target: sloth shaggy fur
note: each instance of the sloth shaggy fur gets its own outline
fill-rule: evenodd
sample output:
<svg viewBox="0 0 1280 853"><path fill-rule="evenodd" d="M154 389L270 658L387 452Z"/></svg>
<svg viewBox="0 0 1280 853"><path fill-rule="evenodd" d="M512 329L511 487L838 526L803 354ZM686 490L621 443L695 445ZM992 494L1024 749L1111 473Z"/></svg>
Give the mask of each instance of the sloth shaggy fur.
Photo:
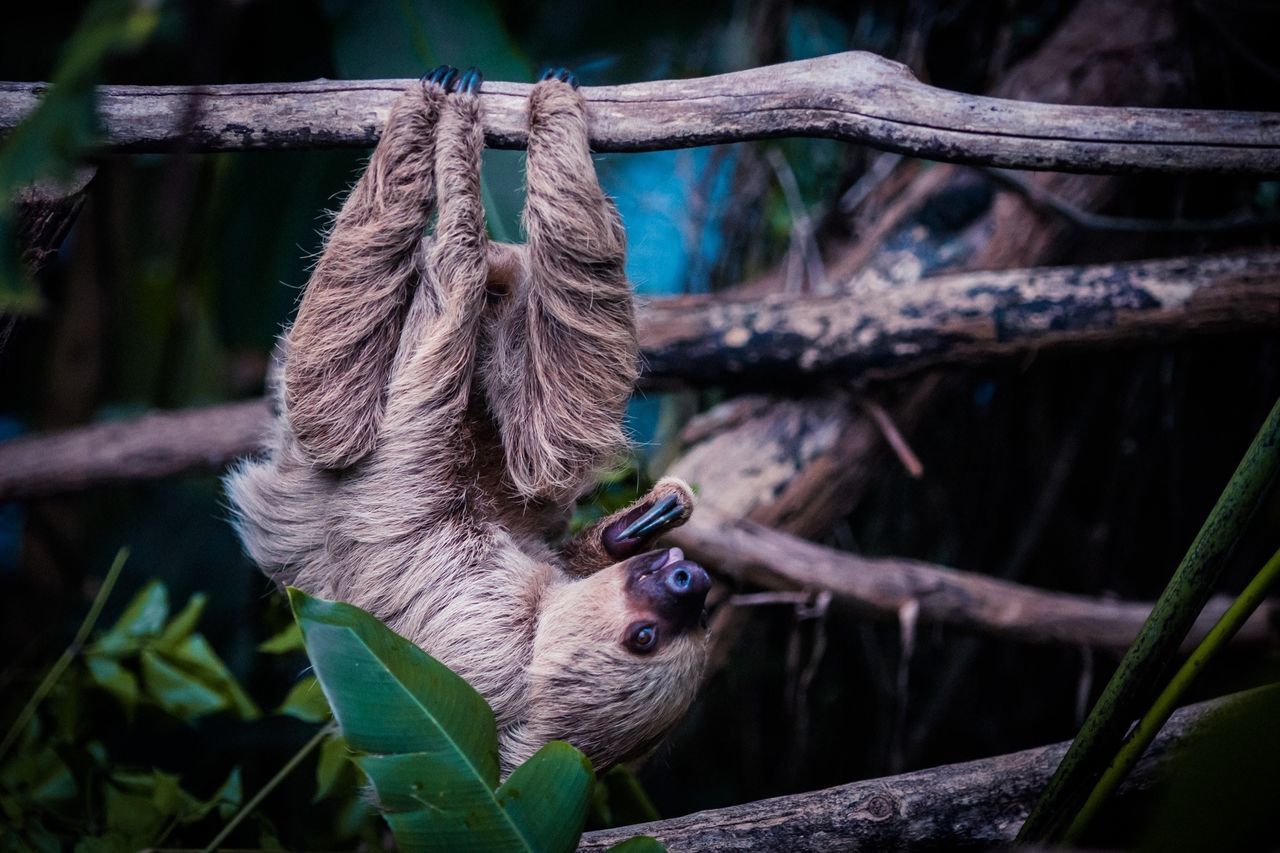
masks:
<svg viewBox="0 0 1280 853"><path fill-rule="evenodd" d="M589 486L596 471L626 446L619 422L638 369L632 294L624 273L625 236L616 209L598 186L587 143L584 101L571 85L552 78L534 86L530 97L524 246L488 242L480 197L481 105L475 91L449 91L431 80L411 86L393 108L384 136L339 214L279 352L274 381L278 414L267 454L241 463L226 479L241 537L250 556L277 582L363 607L466 678L493 706L499 729L504 775L551 738L567 739L602 769L648 750L688 708L703 668L707 638L702 625L668 624L639 590L641 550L660 532L687 519L694 500L685 483L664 479L642 500L559 545L573 501ZM661 500L676 507L658 530L625 543L607 537ZM631 625L655 618L659 641L642 655L625 644ZM673 548L663 565L682 558Z"/></svg>

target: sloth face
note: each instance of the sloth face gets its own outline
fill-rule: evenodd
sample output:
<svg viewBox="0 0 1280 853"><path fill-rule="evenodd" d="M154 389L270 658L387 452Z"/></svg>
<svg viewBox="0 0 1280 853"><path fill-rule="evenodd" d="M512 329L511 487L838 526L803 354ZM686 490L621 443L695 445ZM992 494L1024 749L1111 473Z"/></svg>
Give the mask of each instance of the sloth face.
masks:
<svg viewBox="0 0 1280 853"><path fill-rule="evenodd" d="M534 748L549 739L566 739L587 754L598 771L646 752L680 718L693 699L705 662L707 635L704 605L710 582L705 570L674 548L639 554L581 580L568 582L550 591L538 625L530 671L530 708L519 740ZM504 755L504 762L518 763L519 756Z"/></svg>

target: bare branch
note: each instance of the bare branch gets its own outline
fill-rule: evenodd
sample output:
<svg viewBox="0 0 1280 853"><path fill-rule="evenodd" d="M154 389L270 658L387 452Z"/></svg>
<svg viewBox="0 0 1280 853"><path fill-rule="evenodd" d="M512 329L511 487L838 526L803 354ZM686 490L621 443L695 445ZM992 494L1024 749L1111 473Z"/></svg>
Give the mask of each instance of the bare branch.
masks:
<svg viewBox="0 0 1280 853"><path fill-rule="evenodd" d="M1065 106L968 95L935 88L917 81L905 66L868 53L852 52L711 77L582 89L590 105L592 146L599 151L643 151L784 136L830 137L931 159L1015 168L1091 172L1153 172L1280 173L1280 115L1268 113ZM108 150L141 152L174 149L208 151L374 145L392 101L409 81L322 81L187 87L112 86L101 89L100 111ZM485 82L483 97L488 145L517 149L525 145L527 83ZM47 83L0 83L0 134L14 127L37 103Z"/></svg>
<svg viewBox="0 0 1280 853"><path fill-rule="evenodd" d="M872 615L897 619L904 604L918 601L920 618L1021 642L1067 644L1122 651L1130 645L1151 610L1151 603L1118 601L1038 589L992 577L903 558L867 557L828 548L747 520L732 517L702 505L687 525L667 535L671 542L721 574L771 590L827 590L846 603ZM1280 632L1280 610L1270 601L1260 608L1237 636L1238 643L1274 644ZM1212 598L1184 643L1191 647L1202 638L1232 602L1228 596Z"/></svg>
<svg viewBox="0 0 1280 853"><path fill-rule="evenodd" d="M1280 327L1280 251L1240 255L1155 261L1127 264L959 274L926 279L909 288L874 288L843 295L774 297L757 301L693 297L658 300L641 309L639 326L648 387L660 384L706 385L744 380L754 384L893 376L939 363L989 359L1056 347L1130 344L1182 334ZM0 443L0 499L25 499L81 489L96 484L162 476L216 466L257 449L267 429L267 408L260 402L165 414Z"/></svg>
<svg viewBox="0 0 1280 853"><path fill-rule="evenodd" d="M1066 750L1066 742L1010 754L737 805L654 822L586 833L580 842L579 851L598 851L638 834L655 837L671 851L785 850L800 853L819 851L978 848L1001 846L1012 840L1034 800ZM1122 797L1147 790L1167 776L1174 757L1195 735L1196 725L1232 702L1231 696L1183 708L1174 714L1121 789Z"/></svg>
<svg viewBox="0 0 1280 853"><path fill-rule="evenodd" d="M1193 333L1280 326L1280 251L1240 255L1174 259L1121 264L964 273L924 279L907 288L869 279L841 294L811 296L787 295L737 301L721 297L676 297L651 303L640 317L649 383L712 384L748 379L752 387L806 377L886 378L942 363L983 360L1058 347L1116 345Z"/></svg>

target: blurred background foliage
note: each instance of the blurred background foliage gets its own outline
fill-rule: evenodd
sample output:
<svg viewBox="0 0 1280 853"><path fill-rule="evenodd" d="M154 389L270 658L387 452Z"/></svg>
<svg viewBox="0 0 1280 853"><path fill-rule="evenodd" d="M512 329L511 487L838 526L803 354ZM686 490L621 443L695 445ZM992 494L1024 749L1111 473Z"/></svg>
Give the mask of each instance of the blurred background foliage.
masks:
<svg viewBox="0 0 1280 853"><path fill-rule="evenodd" d="M141 799L169 843L203 844L217 825L316 732L319 716L307 708L303 661L289 638L287 608L239 551L216 476L132 484L0 510L0 720L12 720L76 629L118 547L133 549L103 624L14 745L0 787L39 800L46 825L102 837L102 849L124 849L156 827L119 824ZM73 38L91 3L51 0L9 8L0 35L0 80L59 80L63 99L0 147L0 193L40 176L64 176L93 139L86 118L90 83L180 84L417 76L438 63L480 66L490 80L531 80L547 64L574 67L586 86L709 74L857 48L904 60L927 82L979 93L1053 31L1069 2L649 2L640 7L583 0L431 2L423 0L177 0L94 4L97 26ZM921 482L888 465L830 543L987 571L1018 559L1025 583L1148 599L1158 592L1280 388L1276 335L1251 335L1120 352L1055 355L952 373L952 392L913 441L929 472ZM260 394L269 350L296 302L328 216L356 175L367 152L338 151L97 156L90 197L59 257L38 283L19 281L11 257L3 262L12 312L0 321L0 436ZM1016 749L1068 737L1114 661L1085 651L1005 644L926 625L904 657L896 628L834 608L828 613L764 607L680 728L640 774L656 809L667 815ZM630 242L629 274L643 295L715 291L769 269L785 256L798 215L812 218L823 243L853 236L838 199L869 167L866 150L823 139L598 157L601 179L620 207ZM243 843L311 848L379 842L335 747L329 746L264 802ZM1188 106L1280 109L1280 95L1250 45L1266 27L1196 27L1196 4L1186 4ZM1277 184L1162 176L1138 180L1111 208L1129 216L1211 215L1239 197L1275 212ZM641 454L636 468L608 479L586 517L638 489L685 416L717 398L704 394L638 399L631 412ZM1157 256L1232 247L1238 236L1084 234L1061 253L1072 261ZM483 186L494 236L519 239L521 153L486 152ZM1235 587L1276 545L1280 504L1273 494L1233 561ZM1203 695L1277 674L1272 653L1233 657L1205 680ZM991 205L992 189L979 184L923 212L954 233ZM1061 495L1033 543L1019 543L1030 505L1056 475ZM1267 10L1228 3L1225 18L1273 22ZM601 798L595 815L650 813ZM801 207L781 187L790 175ZM172 615L168 601L192 602Z"/></svg>

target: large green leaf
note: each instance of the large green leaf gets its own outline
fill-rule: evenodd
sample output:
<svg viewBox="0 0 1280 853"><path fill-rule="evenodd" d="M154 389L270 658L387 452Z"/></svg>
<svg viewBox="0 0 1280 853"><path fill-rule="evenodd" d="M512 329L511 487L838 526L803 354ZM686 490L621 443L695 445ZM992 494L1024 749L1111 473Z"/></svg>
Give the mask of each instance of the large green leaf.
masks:
<svg viewBox="0 0 1280 853"><path fill-rule="evenodd" d="M371 781L381 808L402 850L488 850L569 851L574 848L585 816L593 779L589 761L567 743L549 743L499 787L496 726L490 706L461 677L357 607L312 598L293 588L289 593L315 672L348 744L359 753L354 759Z"/></svg>

